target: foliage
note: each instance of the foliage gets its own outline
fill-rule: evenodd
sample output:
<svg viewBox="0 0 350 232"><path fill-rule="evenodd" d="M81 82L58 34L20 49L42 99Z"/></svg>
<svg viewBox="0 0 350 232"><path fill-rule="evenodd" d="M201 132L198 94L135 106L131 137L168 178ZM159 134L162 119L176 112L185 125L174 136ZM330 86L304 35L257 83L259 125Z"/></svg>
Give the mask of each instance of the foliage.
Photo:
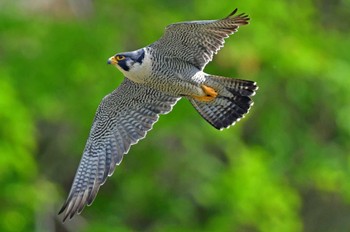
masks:
<svg viewBox="0 0 350 232"><path fill-rule="evenodd" d="M105 1L97 2L60 0L50 1L8 1L0 3L0 120L0 182L1 186L0 231L263 231L349 231L350 201L350 156L350 95L349 30L350 2L321 0L265 2L261 0L234 2L221 0L163 1L159 0ZM232 128L218 132L203 120L186 100L179 101L172 113L162 117L145 139L132 148L114 174L101 189L93 205L85 209L82 214L64 225L56 215L67 194L81 155L95 111L102 97L113 90L122 80L122 74L106 64L107 58L118 52L138 49L158 39L166 25L178 21L219 18L236 8L251 15L251 24L240 28L239 32L226 41L226 45L208 66L205 72L257 81L260 88L254 99L255 103L249 115Z"/></svg>

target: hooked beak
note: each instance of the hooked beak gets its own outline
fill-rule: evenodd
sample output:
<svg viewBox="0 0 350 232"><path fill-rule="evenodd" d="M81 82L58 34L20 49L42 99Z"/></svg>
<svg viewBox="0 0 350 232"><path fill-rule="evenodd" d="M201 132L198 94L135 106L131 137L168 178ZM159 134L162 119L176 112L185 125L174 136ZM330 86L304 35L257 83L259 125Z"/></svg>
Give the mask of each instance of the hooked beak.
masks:
<svg viewBox="0 0 350 232"><path fill-rule="evenodd" d="M113 64L113 65L118 63L118 62L115 58L115 56L113 56L109 58L107 62L107 64Z"/></svg>

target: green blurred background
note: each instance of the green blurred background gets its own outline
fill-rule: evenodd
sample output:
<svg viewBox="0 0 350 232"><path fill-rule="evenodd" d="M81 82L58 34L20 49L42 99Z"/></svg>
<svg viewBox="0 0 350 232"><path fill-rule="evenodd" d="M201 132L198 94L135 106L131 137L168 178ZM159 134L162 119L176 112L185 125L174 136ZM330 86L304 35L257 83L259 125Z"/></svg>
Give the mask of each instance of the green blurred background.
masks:
<svg viewBox="0 0 350 232"><path fill-rule="evenodd" d="M85 231L236 231L240 232L329 231L350 231L350 38L350 0L242 1L216 0L132 0L128 1L54 0L1 0L0 5L0 221L0 231ZM252 24L240 28L239 32L226 41L225 47L206 68L205 72L257 81L260 88L254 99L255 104L248 116L229 129L219 132L203 120L186 100L179 101L172 113L162 117L145 139L132 148L114 174L101 189L93 205L85 208L81 215L63 225L57 213L66 198L84 147L95 111L102 97L117 87L123 77L114 67L106 65L107 58L118 52L134 50L151 43L160 37L166 25L179 21L223 18L236 8L250 15Z"/></svg>

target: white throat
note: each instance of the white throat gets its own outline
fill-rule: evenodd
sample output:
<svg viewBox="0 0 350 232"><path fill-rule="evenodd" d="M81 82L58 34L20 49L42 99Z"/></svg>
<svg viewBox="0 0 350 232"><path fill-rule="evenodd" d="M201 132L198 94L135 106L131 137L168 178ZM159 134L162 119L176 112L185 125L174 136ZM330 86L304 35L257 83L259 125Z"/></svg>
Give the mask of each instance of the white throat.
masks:
<svg viewBox="0 0 350 232"><path fill-rule="evenodd" d="M150 55L147 51L147 49L144 49L145 52L144 57L144 58L141 64L137 62L130 66L130 67L129 71L126 71L118 66L119 65L116 65L117 67L125 76L126 77L135 82L140 83L145 83L145 79L148 79L149 75L150 76L152 69L152 60L150 59Z"/></svg>

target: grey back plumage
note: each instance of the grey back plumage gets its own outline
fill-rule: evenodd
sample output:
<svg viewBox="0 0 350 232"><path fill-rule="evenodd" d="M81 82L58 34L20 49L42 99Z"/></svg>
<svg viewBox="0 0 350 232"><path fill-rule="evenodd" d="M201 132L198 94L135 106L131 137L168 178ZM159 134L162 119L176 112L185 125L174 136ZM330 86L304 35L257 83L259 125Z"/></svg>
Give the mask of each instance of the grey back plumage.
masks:
<svg viewBox="0 0 350 232"><path fill-rule="evenodd" d="M113 92L105 97L100 104L96 113L89 137L70 192L68 197L60 212L65 211L64 220L69 217L73 217L76 213L80 213L83 209L85 205L90 205L94 199L100 187L106 180L108 176L112 175L115 168L121 161L123 157L128 151L131 145L136 143L141 139L145 137L147 131L151 129L153 125L158 119L160 114L168 113L179 98L166 95L158 91L133 82L126 77L121 85Z"/></svg>
<svg viewBox="0 0 350 232"><path fill-rule="evenodd" d="M216 20L191 21L172 24L167 26L163 36L156 42L149 46L165 56L174 57L190 63L200 70L202 70L208 62L212 60L214 54L216 54L223 46L225 38L237 31L238 26L248 24L249 18L246 14L241 14L235 16L237 9L235 9L230 15L223 19Z"/></svg>

